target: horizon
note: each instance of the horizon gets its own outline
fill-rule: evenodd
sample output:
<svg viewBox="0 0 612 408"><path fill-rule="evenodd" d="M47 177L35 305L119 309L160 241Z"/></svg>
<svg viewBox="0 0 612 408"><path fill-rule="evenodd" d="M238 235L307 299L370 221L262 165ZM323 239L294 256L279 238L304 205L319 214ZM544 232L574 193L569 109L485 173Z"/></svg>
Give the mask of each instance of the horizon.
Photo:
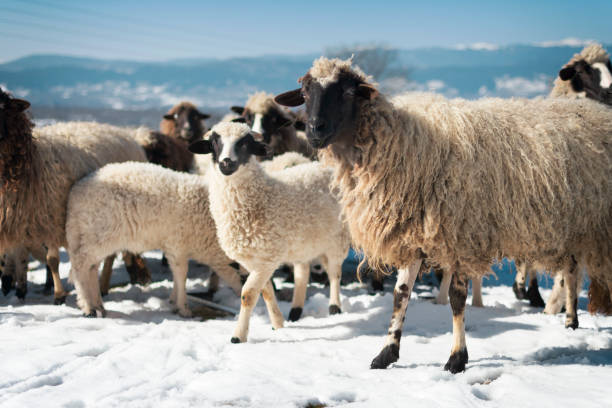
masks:
<svg viewBox="0 0 612 408"><path fill-rule="evenodd" d="M23 2L9 0L0 4L0 45L3 49L0 64L32 55L59 55L110 60L153 62L208 58L217 59L243 58L276 55L286 56L321 53L331 46L382 45L395 49L444 48L472 48L485 50L516 44L559 44L568 39L577 42L588 40L606 43L612 42L612 29L607 20L612 11L612 3L599 0L590 2L588 7L572 2L543 1L533 4L526 0L496 4L482 0L461 4L446 0L437 2L435 6L411 2L388 1L375 6L363 1L326 3L314 0L303 11L264 0L253 7L251 3L239 0L228 4L204 4L194 1L170 3L154 0L145 5L109 0L102 6L72 0L61 2L38 0Z"/></svg>

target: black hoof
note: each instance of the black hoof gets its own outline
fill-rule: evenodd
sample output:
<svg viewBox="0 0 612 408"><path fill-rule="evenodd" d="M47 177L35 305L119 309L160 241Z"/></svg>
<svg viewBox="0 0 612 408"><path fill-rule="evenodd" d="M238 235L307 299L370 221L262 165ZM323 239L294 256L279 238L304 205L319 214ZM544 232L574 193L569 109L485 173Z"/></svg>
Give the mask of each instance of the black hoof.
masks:
<svg viewBox="0 0 612 408"><path fill-rule="evenodd" d="M101 309L96 309L92 310L89 314L84 314L84 317L91 318L102 318L106 317L106 310L103 308L99 308Z"/></svg>
<svg viewBox="0 0 612 408"><path fill-rule="evenodd" d="M61 305L65 303L66 299L66 295L63 296L54 298L54 304L57 305Z"/></svg>
<svg viewBox="0 0 612 408"><path fill-rule="evenodd" d="M2 291L5 296L13 289L13 277L9 275L4 275L1 277Z"/></svg>
<svg viewBox="0 0 612 408"><path fill-rule="evenodd" d="M542 308L545 307L545 303L540 294L537 286L531 286L530 284L530 286L526 293L526 298L529 299L530 304L531 305L529 306Z"/></svg>
<svg viewBox="0 0 612 408"><path fill-rule="evenodd" d="M513 284L512 288L516 298L521 300L527 298L527 292L524 287L519 287L516 281Z"/></svg>
<svg viewBox="0 0 612 408"><path fill-rule="evenodd" d="M372 360L370 368L373 369L385 369L391 364L395 362L399 359L399 346L396 344L390 344L385 346L379 354Z"/></svg>
<svg viewBox="0 0 612 408"><path fill-rule="evenodd" d="M579 326L578 318L576 317L573 318L569 317L566 320L565 326L566 328L570 328L574 330L578 328Z"/></svg>
<svg viewBox="0 0 612 408"><path fill-rule="evenodd" d="M27 293L27 287L17 287L16 290L16 296L21 300L25 300L25 297Z"/></svg>
<svg viewBox="0 0 612 408"><path fill-rule="evenodd" d="M295 307L297 308L292 308L290 311L288 318L289 321L296 321L300 319L303 309L300 307Z"/></svg>
<svg viewBox="0 0 612 408"><path fill-rule="evenodd" d="M449 359L444 368L444 370L449 371L454 374L465 371L465 367L468 361L468 356L467 349L463 349L459 351L452 354Z"/></svg>
<svg viewBox="0 0 612 408"><path fill-rule="evenodd" d="M372 289L375 293L378 292L384 292L384 282L381 278L381 280L376 279L372 279Z"/></svg>
<svg viewBox="0 0 612 408"><path fill-rule="evenodd" d="M329 315L341 314L341 310L339 306L335 305L330 305L329 308Z"/></svg>
<svg viewBox="0 0 612 408"><path fill-rule="evenodd" d="M240 339L237 337L232 337L231 339L231 343L236 344L241 343Z"/></svg>

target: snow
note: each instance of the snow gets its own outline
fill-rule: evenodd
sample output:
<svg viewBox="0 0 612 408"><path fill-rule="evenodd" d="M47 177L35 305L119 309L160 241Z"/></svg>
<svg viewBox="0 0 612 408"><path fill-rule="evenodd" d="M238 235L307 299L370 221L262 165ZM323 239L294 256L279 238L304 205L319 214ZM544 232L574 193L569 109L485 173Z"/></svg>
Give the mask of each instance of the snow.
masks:
<svg viewBox="0 0 612 408"><path fill-rule="evenodd" d="M581 293L578 330L564 329L564 315L548 316L516 299L507 284L512 278L498 271L499 280L489 279L483 289L484 308L467 307L466 321L469 362L465 373L453 375L442 370L451 346L451 314L449 306L437 305L414 294L406 317L399 361L386 370L369 370L370 361L382 348L392 308L391 282L384 295L369 295L365 286L354 282L342 288L342 315L327 316L328 289L316 284L311 286L302 319L272 331L262 300L258 305L251 320L248 344L230 344L235 321L233 317L183 319L172 313L167 300L171 289L171 275L159 267L159 252L145 253L153 270L154 283L147 287L132 285L115 287L105 300L107 319L87 319L76 307L74 290L64 306L53 306L51 298L40 294L46 273L36 262L30 265L37 270L29 274L29 293L24 305L12 295L0 299L0 407L52 406L75 407L103 406L142 407L228 406L233 407L305 407L328 406L374 407L386 406L451 407L545 407L564 406L597 407L612 406L609 387L612 382L612 317L592 316L585 311L586 292ZM192 264L188 282L188 291L206 290L207 271ZM238 309L240 301L228 288L222 288L214 301ZM128 279L119 261L112 281L115 285ZM291 285L277 281L281 300L290 297ZM65 283L68 275L69 263L64 253L60 270ZM285 317L290 309L289 301L279 301ZM194 302L195 315L203 316ZM551 291L545 288L542 292L545 299Z"/></svg>

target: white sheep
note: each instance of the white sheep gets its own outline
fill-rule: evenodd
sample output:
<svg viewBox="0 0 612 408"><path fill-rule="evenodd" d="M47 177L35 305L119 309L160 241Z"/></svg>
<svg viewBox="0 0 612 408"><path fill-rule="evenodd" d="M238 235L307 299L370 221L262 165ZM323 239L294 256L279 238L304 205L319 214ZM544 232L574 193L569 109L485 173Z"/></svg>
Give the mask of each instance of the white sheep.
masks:
<svg viewBox="0 0 612 408"><path fill-rule="evenodd" d="M365 75L348 61L320 58L301 80L301 88L277 96L277 102L291 107L306 103L308 140L319 150L319 158L335 168L334 186L338 188L343 212L354 242L361 247L371 265L391 264L408 270L399 274L395 292L394 313L386 345L372 363L372 368L383 368L398 359L401 324L419 262L423 257L452 272L449 294L453 317L453 346L445 369L455 373L464 370L468 359L464 327L464 311L469 277L478 278L490 272L490 263L504 256L538 262L549 270L563 269L566 284L574 284L579 266L586 267L590 277L612 286L612 110L594 101L547 98L536 100L513 99L451 100L435 94L415 94L401 95L389 100L380 94ZM577 326L576 297L568 293L566 326Z"/></svg>
<svg viewBox="0 0 612 408"><path fill-rule="evenodd" d="M231 342L245 342L247 338L250 314L263 287L281 263L293 263L295 270L296 288L305 288L306 284L299 281L308 277L309 261L320 255L325 260L330 283L330 314L340 312L339 288L342 262L349 248L349 235L340 217L340 208L329 187L331 172L316 162L298 165L281 171L267 173L254 156L264 156L268 154L267 146L255 140L250 128L246 124L229 122L216 124L208 134L209 139L196 142L189 147L193 153L213 153L213 167L209 172L211 213L215 221L220 244L224 251L249 271L249 276L242 290L242 301L238 323ZM305 290L294 294L292 311L304 303Z"/></svg>
<svg viewBox="0 0 612 408"><path fill-rule="evenodd" d="M105 166L76 183L70 192L66 225L68 249L71 260L71 277L77 290L79 305L86 315L99 316L105 315L97 279L98 264L108 255L125 250L137 253L155 249L162 249L167 256L174 278L174 284L171 299L180 315L186 317L191 315L187 302L185 288L189 259L205 263L221 276L236 293L240 293L241 283L239 274L218 244L215 225L209 210L209 188L205 177L169 170L153 164L132 162ZM271 283L267 282L265 297L270 313L280 315Z"/></svg>

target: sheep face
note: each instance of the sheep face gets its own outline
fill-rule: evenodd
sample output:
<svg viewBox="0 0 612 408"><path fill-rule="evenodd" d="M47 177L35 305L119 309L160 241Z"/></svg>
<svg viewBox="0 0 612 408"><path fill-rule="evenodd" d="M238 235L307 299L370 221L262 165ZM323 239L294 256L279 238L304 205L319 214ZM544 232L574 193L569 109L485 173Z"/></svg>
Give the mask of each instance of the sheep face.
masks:
<svg viewBox="0 0 612 408"><path fill-rule="evenodd" d="M353 136L357 131L357 120L362 104L366 101L373 99L378 93L374 87L349 72L341 74L333 81L320 82L308 74L301 78L302 88L279 95L275 99L278 104L289 106L298 106L305 103L307 119L306 128L306 134L311 145L316 148L323 148L333 143L340 145L351 145Z"/></svg>
<svg viewBox="0 0 612 408"><path fill-rule="evenodd" d="M29 108L30 104L27 101L19 99L15 99L11 97L7 94L0 90L0 140L1 140L8 136L8 132L9 122L12 116L19 114Z"/></svg>
<svg viewBox="0 0 612 408"><path fill-rule="evenodd" d="M584 92L587 97L608 105L612 105L612 66L609 59L605 64L601 62L590 64L583 60L579 60L563 68L559 73L559 77L564 81L570 81L573 90L577 93Z"/></svg>
<svg viewBox="0 0 612 408"><path fill-rule="evenodd" d="M194 141L201 137L204 132L201 121L211 116L200 112L195 106L189 103L181 103L172 108L163 118L165 118L160 125L162 132L170 136L190 142Z"/></svg>
<svg viewBox="0 0 612 408"><path fill-rule="evenodd" d="M213 164L224 176L229 176L233 174L243 165L247 164L250 160L252 156L265 156L269 153L266 145L254 139L261 136L254 134L246 124L228 122L215 125L208 134L208 139L199 140L193 143L189 146L189 150L193 153L198 154L213 154Z"/></svg>
<svg viewBox="0 0 612 408"><path fill-rule="evenodd" d="M277 106L266 106L266 109L259 111L254 111L250 109L237 106L230 108L244 119L246 124L250 126L253 131L262 135L263 143L270 144L273 136L281 129L292 124L293 120L288 115L288 113L284 112Z"/></svg>

